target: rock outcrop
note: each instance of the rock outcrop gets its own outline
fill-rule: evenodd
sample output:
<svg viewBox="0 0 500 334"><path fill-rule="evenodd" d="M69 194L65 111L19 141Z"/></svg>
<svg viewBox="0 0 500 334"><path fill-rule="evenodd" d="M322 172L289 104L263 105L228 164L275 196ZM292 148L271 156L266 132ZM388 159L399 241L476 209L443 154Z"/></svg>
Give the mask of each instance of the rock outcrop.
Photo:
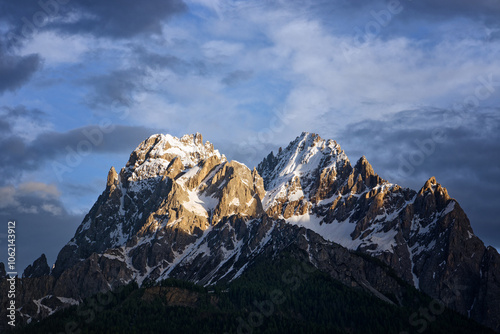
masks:
<svg viewBox="0 0 500 334"><path fill-rule="evenodd" d="M47 263L47 260L45 254L42 254L38 259L34 261L32 265L30 265L25 269L23 274L22 277L25 278L29 278L40 277L45 276L50 274L50 268Z"/></svg>

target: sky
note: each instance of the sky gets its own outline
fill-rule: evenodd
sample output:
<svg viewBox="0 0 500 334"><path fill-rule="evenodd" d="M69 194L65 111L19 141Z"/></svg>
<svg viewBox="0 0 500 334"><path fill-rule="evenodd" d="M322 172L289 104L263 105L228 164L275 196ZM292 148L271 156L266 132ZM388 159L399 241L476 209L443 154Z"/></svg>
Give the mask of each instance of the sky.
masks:
<svg viewBox="0 0 500 334"><path fill-rule="evenodd" d="M19 274L44 252L51 266L59 250L67 243L105 186L108 168L121 169L136 146L153 133L167 133L177 136L198 132L231 160L239 160L252 168L265 156L307 131L338 142L353 162L365 155L381 178L418 190L433 175L464 208L477 235L487 244L500 249L500 4L497 0L386 1L335 0L319 1L133 0L0 0L0 222L0 261L6 262L7 221L16 220L17 268Z"/></svg>

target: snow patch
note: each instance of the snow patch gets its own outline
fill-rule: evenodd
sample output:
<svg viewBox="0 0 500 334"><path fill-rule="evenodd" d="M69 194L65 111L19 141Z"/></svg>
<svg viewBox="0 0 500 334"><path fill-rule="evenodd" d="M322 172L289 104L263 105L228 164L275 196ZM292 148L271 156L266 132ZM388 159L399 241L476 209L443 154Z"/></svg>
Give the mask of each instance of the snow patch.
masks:
<svg viewBox="0 0 500 334"><path fill-rule="evenodd" d="M321 224L323 218L307 213L300 216L293 216L285 220L287 223L307 228L317 233L327 240L335 242L349 249L357 249L362 242L361 240L352 240L351 234L354 230L356 225L347 220L342 222L335 221L329 224L325 223Z"/></svg>
<svg viewBox="0 0 500 334"><path fill-rule="evenodd" d="M209 216L207 210L204 205L205 203L201 200L196 192L197 191L188 191L188 195L189 197L188 201L183 203L184 208L196 214L197 215L207 217Z"/></svg>
<svg viewBox="0 0 500 334"><path fill-rule="evenodd" d="M76 300L72 298L61 297L57 297L62 303L72 305L79 305L79 302Z"/></svg>
<svg viewBox="0 0 500 334"><path fill-rule="evenodd" d="M455 201L451 201L447 206L442 213L443 216L449 213L454 210L455 206Z"/></svg>

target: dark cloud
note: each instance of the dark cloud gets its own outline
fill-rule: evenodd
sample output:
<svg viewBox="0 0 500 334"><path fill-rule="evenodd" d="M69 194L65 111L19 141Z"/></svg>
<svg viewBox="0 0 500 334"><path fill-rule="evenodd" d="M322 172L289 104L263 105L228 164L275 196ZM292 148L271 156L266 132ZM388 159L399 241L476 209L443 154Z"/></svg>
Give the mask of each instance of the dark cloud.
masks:
<svg viewBox="0 0 500 334"><path fill-rule="evenodd" d="M421 1L401 1L401 3L416 12L420 13L426 17L435 17L439 18L456 16L478 18L494 18L497 20L500 15L500 2L495 0L478 0L474 1L462 0L444 0L438 1L425 0Z"/></svg>
<svg viewBox="0 0 500 334"><path fill-rule="evenodd" d="M251 71L247 71L237 70L227 74L221 81L224 84L230 86L243 82L251 78L253 74L253 72Z"/></svg>
<svg viewBox="0 0 500 334"><path fill-rule="evenodd" d="M355 11L367 11L368 13L372 10L381 10L385 8L402 8L400 14L416 19L427 18L427 19L465 17L476 18L497 18L500 14L500 3L495 0L479 0L475 1L463 0L443 0L439 1L425 0L414 1L410 0L400 0L392 1L380 0L367 2L363 0L357 0L343 1L327 1L312 2L315 5L310 5L311 9L322 10L326 10L330 7L330 12Z"/></svg>
<svg viewBox="0 0 500 334"><path fill-rule="evenodd" d="M0 119L0 132L5 134L6 133L10 133L11 131L11 127L9 123L9 122Z"/></svg>
<svg viewBox="0 0 500 334"><path fill-rule="evenodd" d="M122 106L129 107L137 102L136 94L143 92L155 92L162 88L162 83L169 79L167 75L163 76L158 72L164 69L168 69L178 75L184 75L191 71L196 71L200 69L201 64L192 64L177 57L169 54L160 54L149 51L139 46L134 46L131 59L135 61L136 66L128 68L110 71L109 73L93 76L83 81L83 83L91 87L91 92L87 97L86 103L93 108L107 107L111 106L118 107Z"/></svg>
<svg viewBox="0 0 500 334"><path fill-rule="evenodd" d="M0 202L0 207L4 215L8 215L14 217L16 213L20 213L39 214L44 212L54 216L57 216L67 214L59 200L60 192L54 185L50 185L38 182L29 182L27 183L22 183L16 187L9 185L0 187L0 194L2 194L2 199Z"/></svg>
<svg viewBox="0 0 500 334"><path fill-rule="evenodd" d="M418 190L430 176L436 176L437 180L447 188L451 196L457 199L469 216L474 230L487 244L492 244L498 248L500 244L500 237L492 235L491 231L500 227L500 213L496 199L500 198L500 119L499 110L471 110L465 113L458 113L454 111L434 109L424 109L399 112L386 120L366 121L350 125L337 139L353 161L362 155L366 156L380 176L392 182Z"/></svg>
<svg viewBox="0 0 500 334"><path fill-rule="evenodd" d="M175 56L168 54L160 54L149 51L140 46L134 49L134 54L137 59L138 63L145 67L152 69L161 69L168 68L173 70L177 73L182 74L186 73L190 68L191 65L187 62Z"/></svg>
<svg viewBox="0 0 500 334"><path fill-rule="evenodd" d="M92 91L87 98L87 104L93 108L106 107L112 106L115 107L124 106L129 107L134 104L135 99L134 94L142 88L141 80L146 77L146 72L140 68L129 68L131 69L120 70L116 70L106 74L94 76L86 80L85 83L91 86Z"/></svg>
<svg viewBox="0 0 500 334"><path fill-rule="evenodd" d="M49 132L41 134L34 140L34 144L28 147L34 152L55 156L67 152L68 147L77 150L82 142L90 142L93 146L92 151L96 153L121 152L130 152L143 140L152 134L156 130L139 126L110 125L109 127L103 127L96 125L91 125L78 128L65 132Z"/></svg>
<svg viewBox="0 0 500 334"><path fill-rule="evenodd" d="M374 0L370 1L360 0L340 0L332 1L328 0L306 1L292 0L285 3L276 1L270 2L273 8L286 6L306 17L313 16L328 26L334 26L337 34L352 36L354 43L360 43L370 37L391 38L402 36L409 38L421 39L427 42L437 40L444 40L448 41L452 38L479 38L491 41L497 40L495 30L500 26L500 2L495 0L481 0L477 1L461 0L456 1L452 0L435 1L427 0ZM462 27L470 26L464 29L457 29L446 25L451 21Z"/></svg>
<svg viewBox="0 0 500 334"><path fill-rule="evenodd" d="M83 18L74 23L63 24L59 27L64 31L77 32L89 32L97 36L104 36L120 38L125 38L137 35L143 33L160 33L162 21L178 13L183 12L186 8L185 4L179 0L150 0L146 1L126 0L113 0L109 1L91 0L77 2L76 7L79 13L88 14L92 18Z"/></svg>
<svg viewBox="0 0 500 334"><path fill-rule="evenodd" d="M25 267L30 264L43 253L47 254L50 264L54 262L58 252L62 247L72 236L78 225L82 220L82 215L76 215L68 213L61 202L59 191L55 186L37 182L21 183L16 187L8 185L0 188L0 219L5 225L9 221L16 221L16 245L19 250L16 260L17 270L20 276ZM5 234L0 233L0 247L6 247L7 239ZM0 261L6 263L6 253L1 253Z"/></svg>
<svg viewBox="0 0 500 334"><path fill-rule="evenodd" d="M35 121L43 121L43 118L48 114L38 109L29 109L22 105L20 105L15 107L11 107L5 106L1 108L5 113L2 115L4 120L12 121L12 120L24 117L30 118Z"/></svg>
<svg viewBox="0 0 500 334"><path fill-rule="evenodd" d="M42 132L32 140L28 140L14 133L0 133L0 149L2 156L0 163L0 172L2 176L1 184L7 183L11 180L19 177L25 171L33 171L42 168L45 163L50 161L57 162L61 165L73 168L76 163L91 154L114 153L129 153L136 147L138 143L157 131L149 128L135 126L111 125L103 124L103 126L97 125L91 125L78 128L65 132ZM10 122L15 120L14 115L30 116L37 120L43 112L36 110L29 110L23 107L4 109L4 127L10 127Z"/></svg>
<svg viewBox="0 0 500 334"><path fill-rule="evenodd" d="M40 69L42 65L42 61L39 55L35 54L24 56L14 55L3 51L0 46L0 94L6 91L13 91L19 88L29 80L36 71Z"/></svg>
<svg viewBox="0 0 500 334"><path fill-rule="evenodd" d="M64 33L89 33L98 37L127 38L141 34L161 33L161 23L172 16L186 10L186 5L180 0L148 0L144 1L128 0L109 0L105 1L95 0L72 0L68 1L48 0L43 1L20 0L13 1L7 0L0 0L0 20L6 21L11 27L11 39L29 38L33 32L44 29L54 29Z"/></svg>
<svg viewBox="0 0 500 334"><path fill-rule="evenodd" d="M6 24L8 30L0 40L0 94L8 90L12 91L17 89L27 82L34 73L42 67L42 58L37 54L21 56L16 54L16 50L28 42L35 33L46 30L54 30L64 34L91 34L97 37L121 38L128 38L143 34L161 34L162 23L173 15L185 11L186 7L182 0L149 0L145 1L125 0L73 0L69 1L49 0L36 1L26 0L0 0L0 23ZM104 87L110 98L124 104L125 98L117 91L121 88L109 84ZM175 61L173 57L154 57L150 56L151 64L164 65L168 62ZM129 89L135 86L126 80L115 85L122 85L123 90ZM113 74L117 79L126 74L118 72Z"/></svg>

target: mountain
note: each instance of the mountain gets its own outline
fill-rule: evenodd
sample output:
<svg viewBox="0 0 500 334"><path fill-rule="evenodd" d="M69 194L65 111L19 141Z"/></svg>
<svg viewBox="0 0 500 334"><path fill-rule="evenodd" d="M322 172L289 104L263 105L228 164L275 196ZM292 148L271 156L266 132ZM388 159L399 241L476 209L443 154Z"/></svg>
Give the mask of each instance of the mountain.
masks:
<svg viewBox="0 0 500 334"><path fill-rule="evenodd" d="M258 167L259 174L264 178L266 193L263 203L266 213L277 219L282 217L288 223L309 228L328 240L337 243L349 249L361 251L377 258L394 268L399 276L431 296L440 300L450 307L498 330L500 321L499 254L493 247L485 247L482 241L474 234L469 221L461 207L432 176L418 192L385 181L377 175L365 157L360 158L353 167L336 141L322 139L314 134L304 133L275 156L271 153Z"/></svg>
<svg viewBox="0 0 500 334"><path fill-rule="evenodd" d="M133 151L126 165L119 173L112 167L108 173L106 187L77 230L74 237L62 248L49 275L45 255L26 270L20 283L20 315L26 323L44 318L58 310L76 304L97 293L113 290L134 281L143 287L173 278L206 286L234 283L263 259L274 259L287 252L346 286L371 295L388 304L403 306L410 285L456 311L500 332L500 255L475 236L466 215L460 206L434 178L430 178L418 192L391 183L378 176L364 156L353 165L337 143L309 133L303 133L275 155L271 152L253 171L237 161L229 161L198 133L179 138L160 134L149 137Z"/></svg>

